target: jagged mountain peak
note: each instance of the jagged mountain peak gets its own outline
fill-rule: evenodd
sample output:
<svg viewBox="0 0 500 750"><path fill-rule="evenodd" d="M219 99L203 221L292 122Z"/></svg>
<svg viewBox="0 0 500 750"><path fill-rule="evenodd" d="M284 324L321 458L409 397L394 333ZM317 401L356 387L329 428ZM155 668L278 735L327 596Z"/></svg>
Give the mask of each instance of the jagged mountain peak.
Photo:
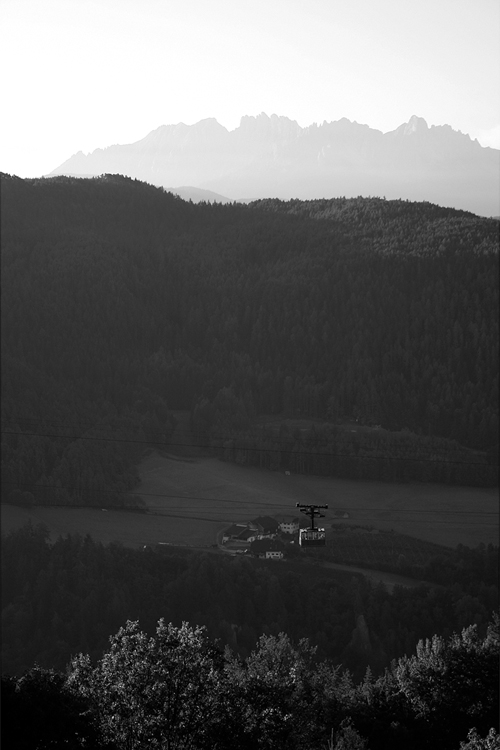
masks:
<svg viewBox="0 0 500 750"><path fill-rule="evenodd" d="M269 117L265 112L261 112L259 115L255 116L246 115L241 118L238 130L241 134L254 133L284 135L296 135L303 130L294 119L292 120L285 116L278 115L274 113Z"/></svg>
<svg viewBox="0 0 500 750"><path fill-rule="evenodd" d="M189 126L182 122L175 124L167 125L163 125L149 133L140 143L151 145L156 144L160 147L162 143L188 140L189 141L214 137L217 138L227 136L228 130L214 118L207 118Z"/></svg>
<svg viewBox="0 0 500 750"><path fill-rule="evenodd" d="M135 143L96 150L87 156L79 152L50 174L88 174L119 173L169 188L187 185L219 194L233 200L270 197L307 199L362 195L383 195L387 197L421 200L473 211L486 215L498 215L500 186L498 176L498 150L485 149L448 125L429 127L424 118L414 115L395 130L387 133L345 118L303 128L296 121L282 115L261 113L242 117L239 126L230 132L214 118L206 118L194 124L163 125Z"/></svg>
<svg viewBox="0 0 500 750"><path fill-rule="evenodd" d="M218 122L216 118L210 117L201 120L191 126L192 129L198 130L218 132L228 132L226 128Z"/></svg>
<svg viewBox="0 0 500 750"><path fill-rule="evenodd" d="M245 115L240 118L240 126L247 126L251 124L264 124L268 125L272 124L276 124L280 122L286 122L290 123L293 122L297 123L286 116L278 115L274 113L270 116L266 114L263 110L261 113L255 116L253 115Z"/></svg>
<svg viewBox="0 0 500 750"><path fill-rule="evenodd" d="M426 132L430 129L425 119L416 115L412 115L407 123L403 123L397 128L389 133L387 135L404 136L409 136Z"/></svg>
<svg viewBox="0 0 500 750"><path fill-rule="evenodd" d="M416 115L412 115L409 121L406 125L405 130L405 134L411 134L420 131L424 131L428 130L428 125L425 119Z"/></svg>

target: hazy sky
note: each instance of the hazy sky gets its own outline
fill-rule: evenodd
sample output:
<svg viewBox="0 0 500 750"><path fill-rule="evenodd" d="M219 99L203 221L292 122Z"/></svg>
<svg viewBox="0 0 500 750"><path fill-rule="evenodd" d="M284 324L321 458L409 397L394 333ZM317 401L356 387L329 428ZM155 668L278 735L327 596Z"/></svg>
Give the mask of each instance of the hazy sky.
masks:
<svg viewBox="0 0 500 750"><path fill-rule="evenodd" d="M388 132L416 114L436 125L447 123L485 144L500 149L500 3L496 0L0 0L0 59L1 65L0 170L26 177L48 173L75 152L137 141L161 125L182 122L190 124L212 116L231 131L245 114L274 113L296 119L301 126L347 118Z"/></svg>

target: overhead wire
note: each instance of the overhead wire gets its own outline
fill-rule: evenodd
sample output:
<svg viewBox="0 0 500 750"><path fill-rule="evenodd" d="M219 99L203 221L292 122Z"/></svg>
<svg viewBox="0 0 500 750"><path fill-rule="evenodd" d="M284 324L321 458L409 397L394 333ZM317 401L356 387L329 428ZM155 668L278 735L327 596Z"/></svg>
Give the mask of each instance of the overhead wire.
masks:
<svg viewBox="0 0 500 750"><path fill-rule="evenodd" d="M13 417L9 418L2 418L1 423L17 426L20 421L33 425L55 425L59 427L75 428L81 430L113 430L121 432L126 431L127 427L119 425L114 428L109 425L99 425L95 421L86 423L81 421L73 422L55 420L37 419L26 417ZM35 432L31 433L2 430L6 434L19 434L72 439L91 439L96 440L100 439L113 442L152 443L164 444L164 441L131 439L80 435L49 434ZM379 431L372 427L361 425L357 430L349 429L349 433L353 433L362 437L368 434L373 437L380 437L383 441L387 435L393 435L399 433L389 432L384 429ZM300 444L316 444L318 439L302 436L298 437L292 433L289 438L283 438L273 435L270 439L288 448L292 440L300 440ZM353 439L349 436L341 437L335 433L332 437L336 444L351 444ZM241 436L225 435L218 438L224 440L238 439L245 440L252 440L255 436ZM275 423L271 422L254 426L254 429L271 429ZM456 450L477 452L484 455L484 451L477 451L458 445ZM164 431L150 433L150 435L163 435L170 431L167 427ZM277 449L255 448L256 450L271 451L281 451L281 448ZM438 436L428 436L438 441L448 439ZM202 444L189 444L190 447L207 447ZM434 459L417 458L408 460L425 460L434 461ZM338 428L338 426L327 422L328 427ZM314 427L321 429L322 425L315 424L311 419ZM469 463L474 464L477 462L463 462L453 461L450 463ZM178 445L180 444L168 442L168 445ZM415 438L420 436L409 434ZM319 441L325 441L320 436ZM188 445L187 443L181 443L180 445ZM342 430L345 434L348 429ZM304 430L309 428L298 428Z"/></svg>
<svg viewBox="0 0 500 750"><path fill-rule="evenodd" d="M293 514L292 510L288 512L288 507L277 502L236 499L227 499L215 497L203 497L191 495L177 495L162 493L151 493L133 489L125 491L98 489L93 490L74 487L61 487L57 485L5 482L2 486L21 487L29 487L35 490L43 490L48 489L78 492L83 496L102 495L108 494L115 495L119 494L131 496L148 497L193 501L200 501L219 504L223 503L229 506L212 512L226 513L230 508L237 512L252 508L260 508L270 511L281 512L287 515ZM492 511L483 511L453 510L368 507L349 507L349 513L386 513L392 515L396 515L400 513L409 513L425 515L433 514L440 515L445 514L476 517L481 516L496 518L498 523L499 513ZM159 515L165 516L172 515L169 511L176 510L183 510L189 512L199 512L201 506L182 503L174 506L153 505L149 504L144 508L136 509L147 511L168 511ZM464 520L460 520L461 524L485 526L491 524L491 520L477 521ZM62 507L70 509L78 506L62 503L40 505L36 507ZM433 519L432 524L437 523L451 525L454 519L441 521ZM119 506L108 506L112 509L121 510L130 510L130 508ZM329 515L329 520L342 521L342 517ZM98 510L98 505L84 507ZM226 520L212 518L204 520ZM242 506L236 509L235 505ZM182 516L194 518L194 516Z"/></svg>
<svg viewBox="0 0 500 750"><path fill-rule="evenodd" d="M157 497L172 499L235 504L269 509L270 504L264 501L226 500L219 498L209 498L196 496L174 495L163 493L146 493L131 489L125 490L86 489L75 487L61 487L54 485L27 483L7 483L2 484L18 487L23 486L38 490L50 489L77 492L84 496L110 494L138 494L145 497ZM0 430L3 435L22 435L38 437L49 437L74 440L90 440L100 442L127 443L151 445L158 445L164 448L174 447L205 449L210 446L203 444L143 440L100 436L76 435L66 435L58 433L20 432L13 430ZM364 512L410 513L423 514L435 513L440 515L444 513L477 516L493 516L497 517L498 513L487 511L476 511L405 509L371 508L361 508L357 507L349 510ZM480 462L460 461L452 461L440 458L436 459L390 456L355 455L355 458L395 461L424 461L476 466L488 466ZM266 453L280 453L284 450L292 454L309 455L315 456L322 455L344 458L349 458L353 456L337 453L307 452L303 450L290 450L290 443L286 440L286 448L269 448L244 446L243 450L256 451ZM77 427L93 430L102 429L95 422L85 425L80 422L60 422L17 417L3 422L18 425L19 421L35 424L56 424L61 427ZM199 511L199 506L187 507L184 502L180 508L167 508L171 510ZM150 506L151 510L166 510L163 506ZM486 525L486 522L466 521L475 525ZM432 522L450 524L450 521L440 521L436 520ZM102 427L109 432L110 426ZM270 507L281 507L279 503Z"/></svg>
<svg viewBox="0 0 500 750"><path fill-rule="evenodd" d="M369 432L372 436L375 434L383 438L387 435L391 436L398 433L379 426L375 427L370 425L358 424L355 430L351 428L355 421L348 421L349 427L345 423L339 424L329 421L317 421L312 417L286 417L282 418L277 415L276 419L272 418L268 421L263 420L253 425L253 429L271 429L284 424L283 420L304 421L312 423L307 427L295 425L294 431L298 429L302 432L311 428L320 430L324 428L365 435ZM103 425L94 419L87 421L78 420L74 421L51 419L44 417L37 418L18 415L10 416L4 416L0 418L3 423L9 423L17 426L19 422L26 422L30 424L55 425L62 427L73 427L81 429L113 429L109 423ZM436 435L428 436L432 439L445 441L451 439ZM118 417L114 415L106 415L101 419L126 419L126 417ZM309 438L302 435L300 439L304 442L316 440L318 438ZM169 415L173 416L176 422L175 412L179 410L168 411ZM407 433L411 437L420 437L414 433ZM124 429L119 424L114 429ZM290 438L295 438L294 432L290 433ZM292 429L285 424L286 429ZM463 449L464 446L457 446ZM338 433L334 436L338 438Z"/></svg>
<svg viewBox="0 0 500 750"><path fill-rule="evenodd" d="M259 446L251 446L246 445L235 447L239 450L256 451L263 453L281 453L285 451L292 455L313 456L327 455L331 457L345 458L353 458L365 460L421 462L438 463L484 467L491 465L478 461L463 461L440 458L411 457L403 456L381 456L337 453L329 452L296 450L285 448L267 448ZM121 438L111 438L103 436L73 435L66 435L58 433L20 432L12 430L0 430L3 435L18 435L33 437L46 437L71 440L84 440L98 442L125 443L132 444L159 445L164 448L175 447L205 449L217 447L201 443L173 442L158 441L149 439L144 440ZM243 441L253 439L251 438L229 436L225 437L221 436L216 439L225 441L239 439ZM337 441L346 443L348 441Z"/></svg>

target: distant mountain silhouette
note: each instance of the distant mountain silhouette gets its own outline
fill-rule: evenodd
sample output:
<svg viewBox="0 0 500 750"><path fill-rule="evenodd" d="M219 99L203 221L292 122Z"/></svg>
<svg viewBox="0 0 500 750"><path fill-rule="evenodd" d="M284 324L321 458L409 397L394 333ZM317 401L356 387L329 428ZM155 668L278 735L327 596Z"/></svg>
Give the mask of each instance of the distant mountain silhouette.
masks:
<svg viewBox="0 0 500 750"><path fill-rule="evenodd" d="M113 145L86 155L80 151L54 170L50 175L99 175L105 173L118 173L171 189L186 186L212 191L231 200L250 200L267 197L309 199L342 196L381 196L431 202L446 206L469 210L481 215L497 215L500 203L499 150L481 147L478 142L446 125L429 127L424 119L414 116L393 131L386 133L346 119L303 128L290 118L262 113L256 117L244 116L235 130L229 131L212 117L190 126L183 124L161 126L139 141L126 145Z"/></svg>

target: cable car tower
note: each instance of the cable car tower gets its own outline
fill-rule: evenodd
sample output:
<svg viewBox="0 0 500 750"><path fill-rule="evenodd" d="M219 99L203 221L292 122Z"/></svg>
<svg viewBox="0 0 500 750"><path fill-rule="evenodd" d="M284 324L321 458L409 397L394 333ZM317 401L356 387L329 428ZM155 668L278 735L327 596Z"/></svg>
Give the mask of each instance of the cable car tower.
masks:
<svg viewBox="0 0 500 750"><path fill-rule="evenodd" d="M309 505L296 503L296 507L300 509L301 512L310 517L311 521L311 527L299 530L299 545L302 547L322 547L326 546L326 534L324 528L316 528L314 524L314 518L323 518L324 514L320 513L320 509L328 509L328 505Z"/></svg>

